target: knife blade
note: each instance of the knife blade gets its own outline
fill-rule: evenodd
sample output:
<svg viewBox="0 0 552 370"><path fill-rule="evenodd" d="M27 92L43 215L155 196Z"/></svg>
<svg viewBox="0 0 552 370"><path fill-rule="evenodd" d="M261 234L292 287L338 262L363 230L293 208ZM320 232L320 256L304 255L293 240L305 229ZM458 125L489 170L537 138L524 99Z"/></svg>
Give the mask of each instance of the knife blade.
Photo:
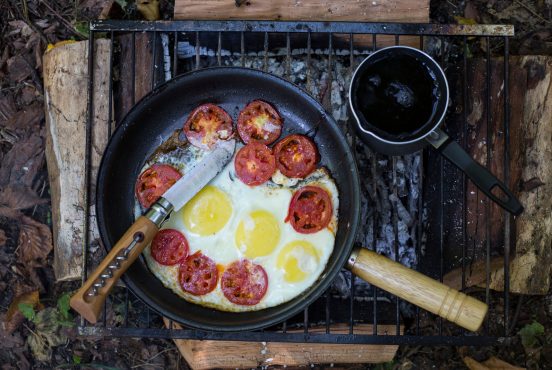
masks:
<svg viewBox="0 0 552 370"><path fill-rule="evenodd" d="M203 157L203 159L196 164L161 196L173 205L173 211L177 211L181 208L204 187L225 168L233 156L235 148L235 140L230 140L226 141L220 141L214 149Z"/></svg>

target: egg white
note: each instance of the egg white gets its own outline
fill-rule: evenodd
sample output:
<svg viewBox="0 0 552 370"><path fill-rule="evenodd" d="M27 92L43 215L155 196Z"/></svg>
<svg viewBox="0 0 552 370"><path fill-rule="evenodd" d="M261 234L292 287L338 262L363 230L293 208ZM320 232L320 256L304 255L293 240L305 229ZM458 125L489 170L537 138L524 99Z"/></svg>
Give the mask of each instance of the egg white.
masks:
<svg viewBox="0 0 552 370"><path fill-rule="evenodd" d="M149 246L143 251L148 267L165 286L188 301L221 310L237 312L258 310L278 305L293 299L309 288L321 275L333 250L337 228L339 198L337 188L328 171L324 168L319 168L306 178L302 180L280 178L282 185L269 181L264 184L253 187L246 185L235 175L234 159L208 184L216 187L227 195L232 205L231 216L222 229L212 235L202 236L190 232L184 222L181 210L172 214L162 228L169 228L181 231L187 238L191 254L199 251L214 260L219 268L219 281L213 291L204 295L196 296L181 290L178 278L178 266L165 266L156 262L151 255ZM249 259L264 268L268 277L268 287L266 293L258 304L250 306L234 304L225 297L220 287L220 279L226 266L235 261L246 257L236 244L235 234L240 221L247 220L251 211L264 210L272 214L278 222L280 237L275 249L268 255ZM333 208L332 218L327 228L312 234L302 234L295 231L289 222L285 222L293 192L306 185L315 185L324 188L331 196ZM296 255L300 265L308 266L311 271L304 280L292 283L285 280L285 269L277 267L277 258L280 252L287 244L297 240L305 240L314 246L318 257L317 261L307 256ZM177 166L185 177L186 172L202 155L195 154L183 157L190 163L183 163ZM166 161L174 165L174 160Z"/></svg>

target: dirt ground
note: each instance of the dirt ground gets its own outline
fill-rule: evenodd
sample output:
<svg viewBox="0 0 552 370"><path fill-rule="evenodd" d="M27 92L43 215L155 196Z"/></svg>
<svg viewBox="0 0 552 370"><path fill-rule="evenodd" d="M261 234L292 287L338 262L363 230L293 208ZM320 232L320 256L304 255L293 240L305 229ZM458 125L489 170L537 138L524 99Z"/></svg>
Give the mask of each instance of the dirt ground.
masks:
<svg viewBox="0 0 552 370"><path fill-rule="evenodd" d="M142 339L109 339L83 340L72 335L71 328L75 327L75 319L68 308L66 292L77 288L77 283L55 284L52 267L52 243L48 180L44 156L44 123L42 73L42 55L47 46L62 40L86 38L86 20L96 19L109 1L105 0L41 0L0 0L0 323L0 365L2 369L100 368L109 369L187 369L186 364L171 341ZM481 363L493 356L516 366L540 369L552 368L552 293L544 297L512 297L512 312L517 312L511 331L516 334L510 345L497 347L401 347L393 363L371 366L378 369L466 369L466 356ZM503 23L515 25L516 35L511 44L511 54L552 54L552 0L512 0L466 0L431 1L431 18L434 23ZM115 0L122 9L111 16L128 19L142 19L133 0ZM161 19L171 19L173 6L170 0L160 0ZM370 368L360 365L351 368Z"/></svg>

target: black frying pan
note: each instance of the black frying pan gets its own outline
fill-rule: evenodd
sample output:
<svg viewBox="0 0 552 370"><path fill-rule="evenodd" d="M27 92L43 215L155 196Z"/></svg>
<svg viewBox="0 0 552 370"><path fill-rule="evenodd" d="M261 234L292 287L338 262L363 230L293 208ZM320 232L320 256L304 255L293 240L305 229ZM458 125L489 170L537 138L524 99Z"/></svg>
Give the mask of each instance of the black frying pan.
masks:
<svg viewBox="0 0 552 370"><path fill-rule="evenodd" d="M200 329L225 331L258 329L276 324L300 312L326 290L336 275L349 259L348 267L368 281L429 310L473 330L478 328L486 312L486 305L365 249L351 251L359 219L360 194L357 167L349 145L336 123L317 101L300 88L278 77L252 69L229 67L219 67L200 70L183 75L158 87L136 105L123 120L108 143L99 171L97 186L97 214L100 234L104 244L109 250L134 222L134 184L145 161L174 130L182 127L189 113L198 105L209 102L221 106L236 119L240 110L251 100L262 99L272 103L284 118L283 136L293 133L307 134L316 141L321 157L320 165L329 169L338 187L340 200L338 228L333 252L324 271L315 283L301 295L290 301L275 307L253 312L240 313L222 312L187 302L168 289L150 272L142 258L131 265L123 278L128 287L141 299L164 316L188 326ZM82 301L72 306L80 313L83 305L93 304L79 291L72 299Z"/></svg>

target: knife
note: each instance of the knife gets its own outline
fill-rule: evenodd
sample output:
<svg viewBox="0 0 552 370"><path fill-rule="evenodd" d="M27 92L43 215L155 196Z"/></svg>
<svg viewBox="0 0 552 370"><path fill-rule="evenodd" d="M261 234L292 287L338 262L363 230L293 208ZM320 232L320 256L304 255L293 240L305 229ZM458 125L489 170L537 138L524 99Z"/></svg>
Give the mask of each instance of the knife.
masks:
<svg viewBox="0 0 552 370"><path fill-rule="evenodd" d="M138 218L113 247L109 253L76 293L70 298L70 306L89 322L96 323L106 298L118 279L138 257L146 246L149 245L163 223L172 212L180 209L218 174L222 171L232 158L235 148L235 139L226 141L220 141L216 147L186 173L171 187L163 194L161 198L148 209L145 214Z"/></svg>

